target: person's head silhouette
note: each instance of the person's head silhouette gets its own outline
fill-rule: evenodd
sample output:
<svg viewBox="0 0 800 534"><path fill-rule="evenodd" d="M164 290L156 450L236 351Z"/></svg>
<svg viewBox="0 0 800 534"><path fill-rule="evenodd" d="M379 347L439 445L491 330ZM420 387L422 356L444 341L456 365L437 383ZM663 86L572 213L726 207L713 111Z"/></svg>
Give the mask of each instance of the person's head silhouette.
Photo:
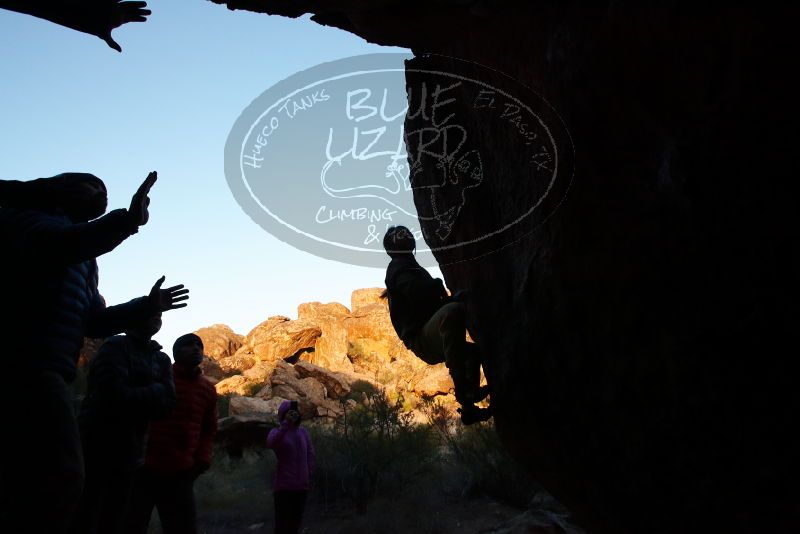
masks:
<svg viewBox="0 0 800 534"><path fill-rule="evenodd" d="M102 216L106 211L108 202L106 186L101 179L91 174L85 173L63 173L52 178L55 182L55 190L59 193L55 205L74 222L86 222Z"/></svg>
<svg viewBox="0 0 800 534"><path fill-rule="evenodd" d="M197 367L203 361L204 346L201 338L197 335L193 333L188 333L177 338L173 345L173 357L176 363L187 368Z"/></svg>
<svg viewBox="0 0 800 534"><path fill-rule="evenodd" d="M416 248L416 241L410 230L404 226L391 226L387 231L383 239L383 245L387 254L391 257L396 257L413 254Z"/></svg>
<svg viewBox="0 0 800 534"><path fill-rule="evenodd" d="M3 181L0 188L0 206L4 207L35 210L50 213L59 213L65 215L74 223L86 222L99 217L105 213L107 208L107 191L102 179L88 173L67 172L51 177L25 181Z"/></svg>
<svg viewBox="0 0 800 534"><path fill-rule="evenodd" d="M162 326L162 315L161 311L156 311L146 317L132 323L125 329L126 335L145 341L149 341L155 334L159 332Z"/></svg>

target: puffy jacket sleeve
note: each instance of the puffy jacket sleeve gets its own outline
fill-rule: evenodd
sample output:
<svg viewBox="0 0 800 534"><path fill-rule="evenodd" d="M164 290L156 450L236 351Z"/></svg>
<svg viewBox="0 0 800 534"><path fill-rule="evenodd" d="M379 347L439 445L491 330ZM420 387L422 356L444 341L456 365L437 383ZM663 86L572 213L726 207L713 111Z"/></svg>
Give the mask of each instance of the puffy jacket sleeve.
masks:
<svg viewBox="0 0 800 534"><path fill-rule="evenodd" d="M120 333L133 322L145 318L155 310L148 297L140 297L125 303L107 307L104 299L98 291L94 297L91 307L86 316L85 331L85 336L92 338L105 338Z"/></svg>
<svg viewBox="0 0 800 534"><path fill-rule="evenodd" d="M129 386L129 372L127 362L127 352L123 342L120 338L113 338L102 345L92 364L92 381L96 384L99 400L104 403L108 403L109 407L131 416L144 416L148 418L160 417L174 404L175 398L174 385L170 385L172 378L171 369L166 376L163 372L161 378L146 386Z"/></svg>
<svg viewBox="0 0 800 534"><path fill-rule="evenodd" d="M195 463L199 463L207 465L211 464L213 442L217 431L217 394L215 388L209 384L209 392L207 404L204 413L201 428L201 433L197 451L195 455ZM206 380L200 376L199 380Z"/></svg>
<svg viewBox="0 0 800 534"><path fill-rule="evenodd" d="M160 373L159 380L164 385L165 391L165 398L160 413L155 414L156 417L162 417L168 414L175 406L177 402L177 394L174 379L172 363L169 357L164 352L159 352L157 357L160 365Z"/></svg>
<svg viewBox="0 0 800 534"><path fill-rule="evenodd" d="M92 0L73 0L69 2L48 2L41 0L0 0L0 7L9 10L43 19L62 26L81 32L99 36L100 32L104 29L109 12L114 2L113 0L102 1Z"/></svg>
<svg viewBox="0 0 800 534"><path fill-rule="evenodd" d="M270 431L268 435L266 444L268 448L274 449L278 447L282 442L285 435L289 428L289 423L285 419L278 427L274 428Z"/></svg>
<svg viewBox="0 0 800 534"><path fill-rule="evenodd" d="M54 216L31 210L4 210L2 223L6 230L10 247L17 253L26 253L43 260L69 265L91 260L112 250L128 237L138 231L138 227L132 222L126 209L113 210L98 219L85 223L72 223L64 217Z"/></svg>

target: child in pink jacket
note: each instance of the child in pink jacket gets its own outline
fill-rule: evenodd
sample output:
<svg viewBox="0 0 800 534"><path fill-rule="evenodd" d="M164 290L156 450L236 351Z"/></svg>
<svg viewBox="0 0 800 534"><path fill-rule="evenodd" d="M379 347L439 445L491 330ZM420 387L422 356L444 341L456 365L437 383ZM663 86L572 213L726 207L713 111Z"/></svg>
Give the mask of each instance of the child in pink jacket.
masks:
<svg viewBox="0 0 800 534"><path fill-rule="evenodd" d="M308 491L310 486L310 478L314 468L314 451L308 431L300 426L300 416L296 401L282 401L278 411L279 427L272 429L267 438L267 447L275 451L278 462L273 484L275 517L275 534L295 534L299 532Z"/></svg>

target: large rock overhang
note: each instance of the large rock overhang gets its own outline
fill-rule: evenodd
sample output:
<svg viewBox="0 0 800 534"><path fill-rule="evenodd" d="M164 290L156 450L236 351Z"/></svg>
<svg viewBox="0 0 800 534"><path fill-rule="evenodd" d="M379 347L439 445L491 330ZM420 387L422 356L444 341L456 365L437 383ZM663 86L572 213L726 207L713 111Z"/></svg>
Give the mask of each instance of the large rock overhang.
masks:
<svg viewBox="0 0 800 534"><path fill-rule="evenodd" d="M411 68L436 62L456 71L462 63L428 54L441 54L493 68L533 91L557 110L574 146L573 172L566 197L548 216L501 247L443 249L436 254L450 290L470 289L472 335L484 348L497 429L509 449L593 532L790 532L797 527L797 441L792 432L798 408L797 361L786 356L796 315L788 297L797 287L797 217L791 185L799 174L795 147L798 112L791 68L799 52L793 29L799 10L776 2L698 6L689 2L555 2L397 1L275 2L227 1L231 7L294 17L310 12L314 21L348 31L375 43L408 47L418 56ZM449 236L464 241L481 234L531 195L531 167L517 157L523 147L508 133L476 128L471 142L494 156L479 194L474 194ZM450 200L447 188L434 195L414 193L419 212ZM436 178L433 163L423 163L419 177ZM437 228L431 221L426 236L435 241Z"/></svg>

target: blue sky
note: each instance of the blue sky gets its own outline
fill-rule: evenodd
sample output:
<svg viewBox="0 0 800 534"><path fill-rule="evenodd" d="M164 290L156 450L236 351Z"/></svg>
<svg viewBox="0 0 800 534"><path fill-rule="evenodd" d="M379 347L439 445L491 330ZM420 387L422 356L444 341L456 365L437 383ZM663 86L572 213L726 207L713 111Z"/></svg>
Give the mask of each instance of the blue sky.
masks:
<svg viewBox="0 0 800 534"><path fill-rule="evenodd" d="M110 304L144 294L161 274L167 275L167 284L184 283L191 289L190 307L165 314L163 331L156 338L168 347L177 335L222 321L243 334L271 314L296 315L296 304L312 300L348 302L352 288L382 286L384 271L324 260L278 241L250 220L231 196L223 174L223 150L228 133L242 110L268 87L298 71L326 61L354 55L399 49L378 47L345 32L320 26L307 19L292 19L238 12L201 0L149 1L153 14L145 24L130 24L113 32L124 51L120 55L99 39L26 16L0 10L0 179L27 179L70 171L90 172L103 178L109 190L110 208L126 207L137 186L152 169L159 172L159 180L151 193L151 222L113 252L100 258L100 289Z"/></svg>

